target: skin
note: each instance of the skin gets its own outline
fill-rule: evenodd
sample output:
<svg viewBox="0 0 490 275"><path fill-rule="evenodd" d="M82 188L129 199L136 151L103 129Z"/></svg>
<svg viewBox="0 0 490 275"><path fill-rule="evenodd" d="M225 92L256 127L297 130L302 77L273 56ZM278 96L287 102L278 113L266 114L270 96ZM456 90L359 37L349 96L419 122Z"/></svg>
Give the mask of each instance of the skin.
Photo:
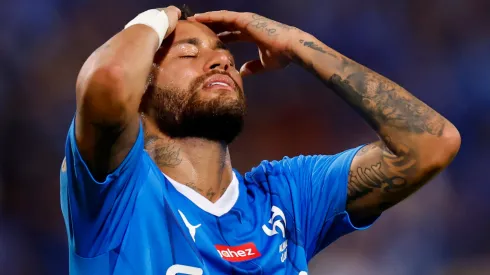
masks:
<svg viewBox="0 0 490 275"><path fill-rule="evenodd" d="M308 33L252 13L241 13L226 11L218 11L197 15L184 22L172 22L176 27L172 40L165 41L164 49L170 43L170 49L165 57L159 64L161 69L156 80L159 86L176 79L181 79L175 84L185 87L191 79L217 66L231 75L237 84L242 85L241 77L283 68L293 61L315 75L362 116L379 136L380 140L368 145L358 152L352 163L348 186L347 209L355 223L363 224L410 195L449 164L460 148L460 136L456 128L442 116L395 83L333 50ZM93 54L81 70L77 87L77 110L76 138L82 155L95 175L102 178L119 165L133 144L137 135L139 117L138 106L145 89L145 83L150 72L157 45L157 37L151 29L145 26L133 26L116 35ZM150 138L146 148L162 171L178 181L185 183L213 201L217 200L231 181L232 172L229 152L226 144L194 138L172 139L159 132L151 116L144 117L146 136ZM259 50L259 58L245 63L238 72L235 68L231 56L226 50L214 47L219 39L227 43L243 41L255 43ZM191 37L199 37L202 42L196 46L199 53L196 57L189 60L177 58L179 51L190 52L196 49L172 49L172 43ZM201 94L202 98L227 97L230 101L235 100L237 94L217 92ZM168 13L179 16L174 7L169 7Z"/></svg>
<svg viewBox="0 0 490 275"><path fill-rule="evenodd" d="M160 168L165 174L202 194L212 201L216 201L224 192L232 179L232 167L227 144L198 138L173 139L158 130L151 115L144 118L145 132L146 139L152 139L151 143L147 142L145 147ZM243 90L243 81L238 71L235 67L233 57L214 32L204 25L196 22L179 21L175 30L162 46L157 55L156 85L163 88L171 83L178 87L186 87L196 78L211 71L219 71L228 73L236 84ZM219 90L206 91L200 90L199 95L203 101L212 100L219 96L223 104L238 100L238 92L223 91Z"/></svg>

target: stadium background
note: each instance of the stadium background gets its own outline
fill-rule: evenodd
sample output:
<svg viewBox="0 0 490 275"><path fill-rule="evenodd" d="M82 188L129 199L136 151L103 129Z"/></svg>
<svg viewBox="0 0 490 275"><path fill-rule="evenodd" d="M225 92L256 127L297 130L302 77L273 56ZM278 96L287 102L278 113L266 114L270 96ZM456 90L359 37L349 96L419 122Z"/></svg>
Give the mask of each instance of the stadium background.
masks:
<svg viewBox="0 0 490 275"><path fill-rule="evenodd" d="M187 0L194 12L221 9L252 11L310 32L335 49L398 82L454 122L462 134L463 145L459 154L451 166L420 192L384 215L370 230L350 235L333 244L312 262L310 274L351 275L471 275L490 274L490 158L490 0L313 0L303 1L281 0L264 1L254 0L206 1ZM138 13L149 8L168 6L169 2L150 0L131 1L59 0L1 0L0 9L0 275L67 274L66 236L59 205L59 169L63 155L65 136L74 111L74 85L79 68L91 52L121 28ZM310 75L295 65L282 72L272 73L245 80L245 89L249 102L249 114L245 131L232 147L233 165L243 173L263 159L278 159L285 155L332 153L375 139L375 135L351 109ZM256 54L252 45L237 45L232 47L240 62Z"/></svg>

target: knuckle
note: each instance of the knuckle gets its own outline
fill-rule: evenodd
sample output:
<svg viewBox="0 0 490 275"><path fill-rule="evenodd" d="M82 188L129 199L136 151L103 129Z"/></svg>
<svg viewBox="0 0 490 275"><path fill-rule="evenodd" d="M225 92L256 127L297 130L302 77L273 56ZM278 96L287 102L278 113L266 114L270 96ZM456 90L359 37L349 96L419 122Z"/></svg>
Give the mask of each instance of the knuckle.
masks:
<svg viewBox="0 0 490 275"><path fill-rule="evenodd" d="M169 7L165 8L165 10L167 13L178 14L180 11L177 7L173 6L167 6Z"/></svg>

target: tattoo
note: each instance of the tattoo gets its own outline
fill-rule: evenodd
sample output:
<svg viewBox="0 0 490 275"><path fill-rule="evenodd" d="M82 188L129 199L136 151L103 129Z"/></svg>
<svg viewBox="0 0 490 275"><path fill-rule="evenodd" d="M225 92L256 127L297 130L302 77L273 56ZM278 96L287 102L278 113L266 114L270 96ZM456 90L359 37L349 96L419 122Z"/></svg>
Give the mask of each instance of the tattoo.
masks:
<svg viewBox="0 0 490 275"><path fill-rule="evenodd" d="M180 154L180 149L177 144L173 141L165 141L161 143L157 142L163 140L159 137L155 136L146 136L145 146L148 152L153 159L159 167L172 167L172 168L177 166L182 162L182 158Z"/></svg>
<svg viewBox="0 0 490 275"><path fill-rule="evenodd" d="M369 152L373 149L377 148L379 146L375 143L371 144L365 146L358 151L356 155L357 157L366 155Z"/></svg>
<svg viewBox="0 0 490 275"><path fill-rule="evenodd" d="M412 176L416 169L417 162L409 148L405 146L401 146L399 155L395 155L388 150L385 150L381 144L375 143L365 147L359 151L356 157L364 155L374 150L382 150L382 155L381 160L366 166L353 167L349 174L348 185L348 205L359 199L360 199L373 192L381 192L382 201L379 205L380 210L382 211L399 201L392 196L383 196L386 194L391 194L401 190L406 190L408 183L408 177Z"/></svg>
<svg viewBox="0 0 490 275"><path fill-rule="evenodd" d="M347 58L337 53L310 41L298 40L302 45L310 48L322 54L330 55L339 61L338 65L335 69L339 72L333 75L328 79L323 79L326 84L364 116L364 117L376 131L380 130L381 126L387 126L395 129L417 134L425 133L439 137L443 133L446 121L442 116L400 86L390 80ZM320 73L316 71L312 64L308 64L304 61L295 59L298 63L321 78Z"/></svg>
<svg viewBox="0 0 490 275"><path fill-rule="evenodd" d="M312 41L308 41L300 40L298 41L305 46L317 51L322 52L320 53L324 53L331 54L326 51L320 46L316 44Z"/></svg>
<svg viewBox="0 0 490 275"><path fill-rule="evenodd" d="M208 198L208 200L212 200L216 194L216 193L211 187L206 193L206 198Z"/></svg>
<svg viewBox="0 0 490 275"><path fill-rule="evenodd" d="M426 133L436 136L441 136L443 132L445 124L445 119L432 109L421 101L410 94L400 86L374 72L364 69L362 69L348 75L344 79L335 73L328 82L329 86L339 94L364 115L364 116L375 130L379 131L383 125L411 133L419 134Z"/></svg>
<svg viewBox="0 0 490 275"><path fill-rule="evenodd" d="M220 197L223 196L227 189L228 188L223 187L220 192Z"/></svg>
<svg viewBox="0 0 490 275"><path fill-rule="evenodd" d="M188 182L190 183L183 184L185 185L199 193L203 193L203 190L196 185L196 183L192 182Z"/></svg>
<svg viewBox="0 0 490 275"><path fill-rule="evenodd" d="M259 15L253 14L252 17L253 21L249 22L247 27L249 26L264 32L269 36L275 36L279 35L279 29L285 30L287 31L295 29L294 27L269 19Z"/></svg>

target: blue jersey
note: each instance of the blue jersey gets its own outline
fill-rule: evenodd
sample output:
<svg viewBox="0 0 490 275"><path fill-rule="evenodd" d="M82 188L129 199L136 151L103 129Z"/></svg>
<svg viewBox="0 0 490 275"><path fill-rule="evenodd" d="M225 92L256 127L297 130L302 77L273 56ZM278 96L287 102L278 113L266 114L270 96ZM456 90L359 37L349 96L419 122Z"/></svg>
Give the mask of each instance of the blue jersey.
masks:
<svg viewBox="0 0 490 275"><path fill-rule="evenodd" d="M121 165L101 183L94 179L78 151L72 122L66 144L66 157L61 170L61 206L65 221L69 242L70 274L104 275L115 274L161 275L188 274L307 274L309 260L322 249L341 236L358 229L352 225L345 209L348 175L351 162L359 147L334 155L301 156L274 161L264 161L243 176L234 170L233 181L220 199L213 204L191 188L174 181L162 173L144 149L143 132L141 128L136 142Z"/></svg>

